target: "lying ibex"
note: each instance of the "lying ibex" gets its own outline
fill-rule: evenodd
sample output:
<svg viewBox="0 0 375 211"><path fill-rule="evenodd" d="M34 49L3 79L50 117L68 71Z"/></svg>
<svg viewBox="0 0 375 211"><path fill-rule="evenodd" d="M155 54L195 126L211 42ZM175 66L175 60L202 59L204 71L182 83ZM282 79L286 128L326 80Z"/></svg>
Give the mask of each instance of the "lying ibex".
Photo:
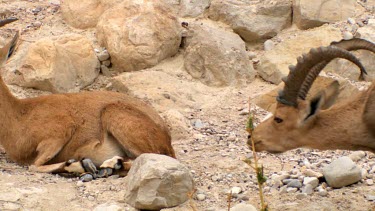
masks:
<svg viewBox="0 0 375 211"><path fill-rule="evenodd" d="M55 94L27 99L17 99L10 92L0 76L0 142L10 159L18 163L32 165L32 169L41 172L77 172L94 171L99 167L104 169L117 167L130 168L129 162L143 153L156 153L176 157L171 144L171 139L169 131L166 125L154 109L140 101L124 94L112 92L84 92L76 94ZM0 62L6 60L14 47L18 37L16 35L14 39L0 51ZM0 21L0 26L5 25L5 21Z"/></svg>
<svg viewBox="0 0 375 211"><path fill-rule="evenodd" d="M298 58L297 66L289 66L290 71L289 75L283 79L285 85L283 90L279 94L277 98L277 105L272 117L259 124L255 129L252 137L255 143L255 151L267 151L273 153L278 153L300 147L304 147L323 150L334 149L357 150L366 150L375 152L375 91L374 84L366 91L360 93L344 102L332 106L339 93L339 85L337 80L310 100L305 100L307 94L314 81L321 71L329 62L335 58L343 58L349 60L357 65L361 71L361 76L367 72L357 58L352 55L349 50L367 49L375 53L375 44L365 40L359 39L353 39L345 41L335 42L330 46L311 49L309 53Z"/></svg>

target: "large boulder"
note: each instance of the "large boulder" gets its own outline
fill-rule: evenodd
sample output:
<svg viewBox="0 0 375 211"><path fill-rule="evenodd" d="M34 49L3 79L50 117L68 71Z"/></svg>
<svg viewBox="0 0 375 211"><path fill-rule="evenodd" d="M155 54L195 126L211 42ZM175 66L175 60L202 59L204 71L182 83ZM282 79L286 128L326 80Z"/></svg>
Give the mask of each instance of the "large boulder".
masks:
<svg viewBox="0 0 375 211"><path fill-rule="evenodd" d="M122 2L124 0L80 0L78 4L76 0L64 0L61 4L61 8L62 16L65 21L72 26L76 28L84 29L88 28L95 27L100 17L106 9L107 9L118 3Z"/></svg>
<svg viewBox="0 0 375 211"><path fill-rule="evenodd" d="M245 44L241 38L236 34L229 30L216 26L214 22L209 21L190 25L192 25L193 34L191 40L187 41L188 45L185 52L185 61L184 66L187 72L194 78L198 79L205 84L211 86L223 86L237 84L242 81L251 81L255 76L255 72L247 53Z"/></svg>
<svg viewBox="0 0 375 211"><path fill-rule="evenodd" d="M155 70L145 70L143 71L139 71L127 73L123 73L117 76L112 79L112 85L115 90L129 94L141 99L143 99L151 103L160 113L165 112L171 109L181 110L188 109L196 109L202 106L203 103L208 102L212 99L209 94L205 95L206 93L210 92L210 88L198 82L189 82L161 71ZM205 93L201 93L203 89Z"/></svg>
<svg viewBox="0 0 375 211"><path fill-rule="evenodd" d="M92 83L99 73L99 62L90 41L84 36L77 34L67 34L61 36L42 39L30 45L24 57L22 57L17 68L12 82L21 86L35 88L42 90L54 92L75 92L84 87Z"/></svg>
<svg viewBox="0 0 375 211"><path fill-rule="evenodd" d="M192 192L194 186L192 177L188 168L175 159L164 155L146 153L141 155L134 161L130 170L125 180L126 193L125 194L125 201L132 206L138 209L155 210L159 210L164 208L173 207L181 204L188 200L189 196Z"/></svg>
<svg viewBox="0 0 375 211"><path fill-rule="evenodd" d="M183 17L196 17L202 14L210 5L210 0L181 0L180 3L180 10L179 15Z"/></svg>
<svg viewBox="0 0 375 211"><path fill-rule="evenodd" d="M326 25L321 27L315 28L307 31L303 31L299 33L295 36L287 39L277 45L272 49L265 52L263 56L260 59L260 63L258 68L258 72L261 77L265 80L275 84L279 84L281 82L281 78L288 75L289 71L288 66L292 64L293 65L297 64L296 58L303 54L301 53L306 53L312 48L329 45L332 41L336 41L341 39L341 34L340 30L330 26Z"/></svg>
<svg viewBox="0 0 375 211"><path fill-rule="evenodd" d="M260 107L270 112L272 112L275 110L277 101L276 100L276 96L278 95L278 91L283 89L285 83L281 83L273 90L265 94L261 95L258 96L253 99L253 103L254 103ZM340 84L340 93L336 101L336 103L338 103L344 101L357 93L359 93L359 90L348 82L349 81L343 80L339 82ZM309 92L306 99L310 99L313 97L320 91L326 87L334 81L334 79L326 77L323 77L319 76L314 83Z"/></svg>
<svg viewBox="0 0 375 211"><path fill-rule="evenodd" d="M268 39L275 36L280 31L290 26L292 21L292 4L290 0L272 1L274 0L256 1L230 0L226 1L218 0L212 0L209 10L209 18L214 20L221 21L231 26L233 30L237 33L246 41L250 42Z"/></svg>
<svg viewBox="0 0 375 211"><path fill-rule="evenodd" d="M323 25L325 23L331 23L346 20L347 18L355 16L355 11L356 1L350 0L297 0L293 0L293 22L301 29L306 29Z"/></svg>
<svg viewBox="0 0 375 211"><path fill-rule="evenodd" d="M111 55L111 60L113 65L113 69L120 72L141 70L155 65L164 59L175 55L178 51L181 40L180 32L181 28L180 24L167 5L155 0L143 1L132 0L125 1L105 11L98 21L97 28L97 37L101 46L105 46Z"/></svg>
<svg viewBox="0 0 375 211"><path fill-rule="evenodd" d="M339 59L332 62L332 66L331 71L335 72L340 75L344 77L348 78L352 80L357 80L359 75L359 68L354 64L347 60ZM366 75L366 80L370 81L375 79L375 53L365 50L360 50L353 53L359 58L361 62L365 67L367 71L368 75ZM359 28L357 32L360 36L362 38L375 43L375 19L370 19L367 25L363 27Z"/></svg>

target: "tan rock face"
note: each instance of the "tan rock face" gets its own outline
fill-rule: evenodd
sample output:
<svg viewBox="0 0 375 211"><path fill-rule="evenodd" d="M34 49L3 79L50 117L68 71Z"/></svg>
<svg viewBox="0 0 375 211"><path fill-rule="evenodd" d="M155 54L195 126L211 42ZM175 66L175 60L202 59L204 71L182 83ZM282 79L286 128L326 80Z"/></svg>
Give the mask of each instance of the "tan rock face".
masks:
<svg viewBox="0 0 375 211"><path fill-rule="evenodd" d="M296 58L304 53L306 53L312 48L329 45L332 41L336 41L341 40L341 33L339 29L334 28L330 26L323 26L306 31L303 31L296 36L289 39L285 40L277 45L271 50L265 52L265 53L260 59L260 64L258 70L259 75L265 80L275 84L279 84L281 82L281 78L289 73L288 66L296 64Z"/></svg>
<svg viewBox="0 0 375 211"><path fill-rule="evenodd" d="M62 16L65 21L72 26L76 28L83 29L95 27L98 22L99 18L103 13L104 11L108 9L114 5L119 3L124 0L80 0L78 4L76 0L64 0L61 4L61 8Z"/></svg>
<svg viewBox="0 0 375 211"><path fill-rule="evenodd" d="M356 1L350 0L313 0L315 1L307 0L293 0L293 22L301 29L306 29L323 25L325 23L331 23L346 20L347 18L355 16L355 11Z"/></svg>
<svg viewBox="0 0 375 211"><path fill-rule="evenodd" d="M284 85L284 83L283 83L273 90L272 91L260 96L256 97L253 101L253 103L254 103L260 107L270 112L272 112L275 110L277 101L276 100L276 96L278 96L278 91L283 89ZM340 81L340 94L336 101L336 103L338 103L348 99L359 92L359 90L352 85L346 81ZM314 83L309 92L306 99L310 99L314 96L321 90L328 86L328 85L334 81L332 78L325 77L321 77L319 76Z"/></svg>
<svg viewBox="0 0 375 211"><path fill-rule="evenodd" d="M233 30L237 33L246 41L250 42L268 39L277 35L281 30L290 26L292 21L292 9L291 1L287 0L277 1L268 0L256 2L236 0L226 1L216 0L212 0L209 10L209 18L216 21L221 21L231 26Z"/></svg>
<svg viewBox="0 0 375 211"><path fill-rule="evenodd" d="M177 53L181 40L180 32L181 28L179 23L169 10L167 6L157 1L125 1L106 11L101 17L97 26L97 36L99 43L107 48L110 54L114 70L121 72L135 71L147 68L155 65L162 60Z"/></svg>
<svg viewBox="0 0 375 211"><path fill-rule="evenodd" d="M242 81L250 81L255 77L255 72L247 54L245 44L239 36L231 31L218 27L208 22L203 22L192 26L193 34L191 40L188 40L188 46L186 49L184 66L187 72L194 78L198 79L205 84L211 86L220 86L235 85Z"/></svg>
<svg viewBox="0 0 375 211"><path fill-rule="evenodd" d="M49 39L42 39L30 45L24 58L22 59L20 67L17 72L18 74L15 79L15 83L22 86L36 88L42 90L54 92L69 92L76 91L92 83L99 73L99 62L89 40L84 36L76 34L69 34Z"/></svg>

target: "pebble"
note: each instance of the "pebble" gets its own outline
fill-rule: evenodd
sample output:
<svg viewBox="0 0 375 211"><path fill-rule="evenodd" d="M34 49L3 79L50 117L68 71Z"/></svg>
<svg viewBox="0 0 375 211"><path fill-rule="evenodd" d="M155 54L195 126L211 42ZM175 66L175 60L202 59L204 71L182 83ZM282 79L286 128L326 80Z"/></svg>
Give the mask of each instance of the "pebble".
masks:
<svg viewBox="0 0 375 211"><path fill-rule="evenodd" d="M319 182L318 178L314 177L305 177L303 181L304 186L305 185L309 185L308 184L312 186L312 188L316 188L319 184Z"/></svg>
<svg viewBox="0 0 375 211"><path fill-rule="evenodd" d="M366 179L368 175L368 173L366 169L361 169L361 173L362 179Z"/></svg>
<svg viewBox="0 0 375 211"><path fill-rule="evenodd" d="M353 25L357 23L356 22L355 19L351 18L347 18L349 19L347 20L349 24Z"/></svg>
<svg viewBox="0 0 375 211"><path fill-rule="evenodd" d="M375 165L373 167L372 165L371 171L370 169L369 174L374 174L375 172Z"/></svg>
<svg viewBox="0 0 375 211"><path fill-rule="evenodd" d="M366 156L366 153L363 151L357 151L352 153L349 155L349 157L350 159L355 162L360 160ZM350 37L349 39L351 39Z"/></svg>
<svg viewBox="0 0 375 211"><path fill-rule="evenodd" d="M240 193L242 192L242 188L240 187L233 187L231 190L232 196L236 196Z"/></svg>
<svg viewBox="0 0 375 211"><path fill-rule="evenodd" d="M197 200L202 201L204 201L206 198L207 197L203 194L197 194Z"/></svg>
<svg viewBox="0 0 375 211"><path fill-rule="evenodd" d="M375 195L367 195L366 198L367 200L371 201L375 201Z"/></svg>
<svg viewBox="0 0 375 211"><path fill-rule="evenodd" d="M242 203L240 203L234 206L229 210L233 211L257 211L257 210L253 205Z"/></svg>
<svg viewBox="0 0 375 211"><path fill-rule="evenodd" d="M293 187L288 187L286 191L286 192L290 193L294 193L297 192L298 189Z"/></svg>
<svg viewBox="0 0 375 211"><path fill-rule="evenodd" d="M96 199L92 196L88 196L88 200L90 201L94 201Z"/></svg>
<svg viewBox="0 0 375 211"><path fill-rule="evenodd" d="M307 194L305 193L299 193L296 195L296 199L300 200L307 197Z"/></svg>
<svg viewBox="0 0 375 211"><path fill-rule="evenodd" d="M93 180L93 175L89 174L86 174L82 176L81 175L80 180L83 182L88 182Z"/></svg>
<svg viewBox="0 0 375 211"><path fill-rule="evenodd" d="M282 186L279 191L281 193L287 193L287 186L285 185L286 186Z"/></svg>
<svg viewBox="0 0 375 211"><path fill-rule="evenodd" d="M109 67L111 65L111 61L110 60L106 60L102 62L103 65L107 67Z"/></svg>
<svg viewBox="0 0 375 211"><path fill-rule="evenodd" d="M266 42L265 40L264 46L264 50L267 51L272 50L274 48L275 44L272 40L267 40Z"/></svg>
<svg viewBox="0 0 375 211"><path fill-rule="evenodd" d="M38 21L36 21L32 23L33 26L37 28L38 28L42 26L42 22Z"/></svg>
<svg viewBox="0 0 375 211"><path fill-rule="evenodd" d="M256 58L257 54L255 52L251 51L248 52L249 59L253 59Z"/></svg>
<svg viewBox="0 0 375 211"><path fill-rule="evenodd" d="M367 179L366 182L367 185L372 186L374 183L373 179Z"/></svg>
<svg viewBox="0 0 375 211"><path fill-rule="evenodd" d="M323 174L319 172L316 172L310 169L307 169L301 172L306 176L310 177L314 177L318 178L323 177Z"/></svg>
<svg viewBox="0 0 375 211"><path fill-rule="evenodd" d="M302 191L302 193L304 193L308 195L312 194L314 192L313 188L314 189L312 185L308 184L306 185L301 189Z"/></svg>
<svg viewBox="0 0 375 211"><path fill-rule="evenodd" d="M287 187L300 188L302 187L302 183L297 179L292 179L287 185Z"/></svg>
<svg viewBox="0 0 375 211"><path fill-rule="evenodd" d="M84 184L83 181L78 181L76 185L78 186L76 187L80 187L85 185Z"/></svg>
<svg viewBox="0 0 375 211"><path fill-rule="evenodd" d="M323 196L327 196L328 194L328 192L326 190L322 189L321 188L318 192L318 195Z"/></svg>
<svg viewBox="0 0 375 211"><path fill-rule="evenodd" d="M351 32L345 31L343 34L343 39L348 40L353 38L353 34Z"/></svg>

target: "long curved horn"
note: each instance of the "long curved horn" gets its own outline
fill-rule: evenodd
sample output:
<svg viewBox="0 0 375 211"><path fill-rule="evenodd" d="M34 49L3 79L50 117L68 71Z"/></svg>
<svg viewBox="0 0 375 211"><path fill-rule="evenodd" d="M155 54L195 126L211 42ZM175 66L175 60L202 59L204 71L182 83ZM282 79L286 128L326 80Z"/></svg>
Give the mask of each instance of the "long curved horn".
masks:
<svg viewBox="0 0 375 211"><path fill-rule="evenodd" d="M346 59L356 64L362 71L366 72L364 67L356 57L348 51L337 47L330 46L326 47L322 47L316 48L311 49L309 53L297 58L297 66L289 66L290 71L289 75L285 78L283 78L285 85L283 90L278 93L277 101L283 104L291 106L297 107L297 100L301 87L307 76L314 66L319 63L323 61L328 62L336 58L341 58ZM308 81L309 83L313 83L314 79Z"/></svg>
<svg viewBox="0 0 375 211"><path fill-rule="evenodd" d="M331 45L337 47L350 51L355 50L367 50L372 52L375 53L375 44L367 40L362 39L358 38L354 38L354 39L347 40L343 40L336 42L332 42ZM312 85L311 81L314 81L321 71L329 62L324 61L320 63L319 63L313 67L311 71L310 71L301 87L299 94L299 97L304 100L306 99L306 96ZM368 72L361 70L360 79L364 81L364 74L368 74L366 73Z"/></svg>
<svg viewBox="0 0 375 211"><path fill-rule="evenodd" d="M3 20L0 20L0 27L6 26L5 25L13 22L19 20L17 18L13 17L9 18Z"/></svg>

